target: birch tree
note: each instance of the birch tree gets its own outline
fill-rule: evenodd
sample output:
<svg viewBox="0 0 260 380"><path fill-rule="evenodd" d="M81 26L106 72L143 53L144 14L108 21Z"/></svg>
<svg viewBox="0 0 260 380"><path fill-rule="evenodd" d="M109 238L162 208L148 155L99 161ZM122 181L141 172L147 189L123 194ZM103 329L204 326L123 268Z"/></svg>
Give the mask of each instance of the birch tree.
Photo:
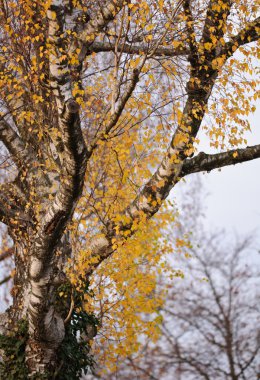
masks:
<svg viewBox="0 0 260 380"><path fill-rule="evenodd" d="M11 378L65 378L64 369L77 353L83 362L69 374L71 379L80 377L81 369L90 365L85 354L95 333L97 322L91 313L81 312L80 302L88 303L91 297L87 287L92 277L101 266L106 270L114 256L122 264L129 254L124 248L138 236L146 243L151 233L155 235L155 214L161 213L170 192L180 180L191 173L209 171L260 157L260 145L247 146L243 133L250 129L247 117L254 109L253 101L257 99L255 61L259 32L259 20L255 1L220 0L216 1L189 0L171 1L117 1L23 0L4 1L0 1L0 84L1 110L0 133L2 162L1 166L0 217L13 241L14 272L13 304L1 317L1 349L5 368L13 368L14 357L10 353L14 331L18 331L23 366L9 371ZM200 132L207 135L217 153L207 154L196 149Z"/></svg>

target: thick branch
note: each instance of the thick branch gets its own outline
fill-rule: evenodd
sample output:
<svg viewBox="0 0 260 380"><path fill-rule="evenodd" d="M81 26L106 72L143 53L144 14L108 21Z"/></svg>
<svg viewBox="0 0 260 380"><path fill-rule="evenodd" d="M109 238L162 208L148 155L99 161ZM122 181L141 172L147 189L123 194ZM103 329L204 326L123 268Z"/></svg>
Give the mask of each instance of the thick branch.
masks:
<svg viewBox="0 0 260 380"><path fill-rule="evenodd" d="M120 228L130 230L134 220L139 220L144 213L148 219L158 211L163 200L165 200L170 191L179 180L183 164L186 159L191 153L194 139L198 132L206 110L208 100L218 74L218 71L210 64L215 57L214 48L207 54L208 64L207 70L204 69L203 65L197 65L195 61L192 67L190 80L187 84L188 97L183 112L182 119L173 137L169 147L159 167L132 204L126 209L125 213L130 222ZM229 0L225 0L220 11L214 6L215 2L211 0L208 10L202 40L202 44L211 39L212 29L217 33L218 37L222 36L224 32L223 28L219 28L221 22L227 19L230 9L231 4ZM190 23L192 17L189 8L189 1L186 6ZM195 39L191 40L191 46L194 51Z"/></svg>
<svg viewBox="0 0 260 380"><path fill-rule="evenodd" d="M145 214L148 219L154 215L158 211L163 200L165 200L171 190L179 180L179 178L183 163L189 153L188 153L198 132L205 113L208 99L213 86L216 75L214 73L214 78L207 83L207 87L203 88L198 87L195 91L191 91L184 108L182 119L179 126L174 134L169 147L162 161L157 170L131 205L124 211L129 218L129 225L122 227L130 230L134 220L139 220L142 214Z"/></svg>
<svg viewBox="0 0 260 380"><path fill-rule="evenodd" d="M153 56L160 57L171 57L187 55L190 52L186 48L181 46L178 48L169 47L165 46L159 46L154 50ZM131 44L126 43L122 44L117 45L119 51L130 55L135 54L140 55L138 54L148 53L151 48L146 44ZM107 52L115 50L115 43L107 42L100 42L96 41L89 48L90 52Z"/></svg>
<svg viewBox="0 0 260 380"><path fill-rule="evenodd" d="M238 34L230 39L224 46L221 51L221 54L225 54L228 58L229 57L233 54L235 50L241 46L242 46L251 42L257 41L260 37L260 16L253 21L247 24L245 28L241 30Z"/></svg>
<svg viewBox="0 0 260 380"><path fill-rule="evenodd" d="M110 1L96 13L94 18L88 21L88 22L84 28L84 30L78 35L78 39L84 43L89 42L93 42L94 38L95 38L95 34L101 32L108 23L113 20L118 13L122 8L126 2L125 0L118 0L116 1Z"/></svg>
<svg viewBox="0 0 260 380"><path fill-rule="evenodd" d="M222 1L211 0L209 3L206 16L201 42L203 44L207 42L212 43L212 36L219 38L223 37L225 31L227 19L230 13L232 2L231 0L220 0Z"/></svg>
<svg viewBox="0 0 260 380"><path fill-rule="evenodd" d="M191 65L192 65L195 57L197 57L197 49L196 36L194 26L194 20L191 9L190 0L185 0L183 3L183 5L185 17L186 26L188 34L188 40L190 51L190 55L193 56L193 61L191 61Z"/></svg>
<svg viewBox="0 0 260 380"><path fill-rule="evenodd" d="M233 165L244 162L252 160L260 157L260 145L256 145L242 149L237 149L217 154L210 155L203 152L200 153L196 156L190 159L185 160L182 169L180 176L182 177L189 174L204 171L209 171L226 166Z"/></svg>

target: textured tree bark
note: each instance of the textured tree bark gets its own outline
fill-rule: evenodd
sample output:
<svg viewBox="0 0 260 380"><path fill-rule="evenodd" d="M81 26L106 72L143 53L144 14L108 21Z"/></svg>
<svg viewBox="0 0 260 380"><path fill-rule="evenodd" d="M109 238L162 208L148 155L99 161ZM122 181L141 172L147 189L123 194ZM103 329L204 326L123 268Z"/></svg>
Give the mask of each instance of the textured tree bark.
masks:
<svg viewBox="0 0 260 380"><path fill-rule="evenodd" d="M0 322L0 332L3 336L17 326L18 322L23 319L27 320L31 318L34 328L30 327L30 336L26 350L26 362L30 376L38 376L43 375L47 378L52 379L60 364L57 357L57 352L62 341L65 335L64 320L69 311L70 304L63 304L63 310L56 311L55 302L56 288L67 281L66 277L62 270L64 262L71 253L68 234L65 233L60 244L50 250L49 257L52 257L51 262L52 266L46 265L44 275L37 281L31 282L28 270L28 263L30 259L30 242L23 241L19 241L13 237L15 241L14 245L16 270L14 277L14 285L12 290L13 304L5 314L1 315ZM58 249L60 255L54 255Z"/></svg>
<svg viewBox="0 0 260 380"><path fill-rule="evenodd" d="M30 340L29 339L26 351L26 360L30 375L50 373L50 379L57 366L57 350L65 335L64 323L62 318L55 310L55 285L54 274L52 268L47 267L40 279L31 281L31 288L28 308Z"/></svg>
<svg viewBox="0 0 260 380"><path fill-rule="evenodd" d="M15 263L15 267L14 284L12 290L13 304L10 310L13 316L15 321L18 321L23 318L26 318L28 309L29 299L29 294L30 290L28 274L27 266L28 258L28 244L24 241L20 241L14 240Z"/></svg>

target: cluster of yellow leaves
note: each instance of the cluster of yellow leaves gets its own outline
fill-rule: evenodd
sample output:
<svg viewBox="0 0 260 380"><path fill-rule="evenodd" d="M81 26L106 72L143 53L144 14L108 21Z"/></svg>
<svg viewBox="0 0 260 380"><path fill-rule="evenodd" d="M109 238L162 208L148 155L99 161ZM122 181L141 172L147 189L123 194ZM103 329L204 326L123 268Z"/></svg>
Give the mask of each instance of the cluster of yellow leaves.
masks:
<svg viewBox="0 0 260 380"><path fill-rule="evenodd" d="M247 143L245 136L246 132L250 131L250 125L247 119L249 115L255 111L255 103L259 97L259 93L258 88L259 84L256 63L252 57L257 55L257 51L255 47L248 47L241 50L240 59L231 58L225 66L216 85L216 89L217 93L215 98L213 92L212 100L210 104L208 113L211 119L210 123L204 127L210 139L211 146L222 150L227 148L240 146Z"/></svg>
<svg viewBox="0 0 260 380"><path fill-rule="evenodd" d="M0 63L2 63L0 71L0 93L2 98L6 100L9 108L18 125L24 125L24 132L26 129L25 125L29 124L29 131L37 135L42 135L41 127L44 117L42 106L51 95L46 82L44 90L41 85L44 84L45 76L48 70L48 45L46 39L46 27L43 26L47 24L46 16L47 2L41 0L35 1L26 0L24 1L10 1L6 6L7 10L5 13L3 6L0 14L3 23L1 31L2 45L0 48ZM27 101L25 105L25 97Z"/></svg>
<svg viewBox="0 0 260 380"><path fill-rule="evenodd" d="M143 336L156 340L158 336L158 327L161 321L157 313L166 295L157 291L157 280L162 272L167 273L171 279L181 274L170 269L166 257L173 252L173 242L166 234L167 228L175 223L176 212L173 207L164 205L161 212L152 220L148 221L145 215L132 225L131 230L125 230L113 240L114 254L99 267L92 279L93 298L86 296L86 307L88 311L94 311L101 319L99 336L95 341L94 352L102 366L112 372L120 359L140 349ZM135 199L137 192L150 177L154 169L159 163L162 150L166 149L171 134L166 134L164 125L156 122L152 126L140 122L146 109L153 101L152 94L148 93L133 97L129 102L123 115L123 126L118 130L125 135L100 141L92 160L89 164L85 181L86 187L77 209L77 216L71 228L72 239L74 239L75 261L70 261L68 270L72 283L76 286L87 270L96 264L98 258L89 256L88 243L95 234L97 239L102 236L102 229L107 220L112 220L115 224L115 231L119 232L117 226L129 224L129 218L121 214L129 204ZM86 87L92 100L84 112L89 115L92 107L99 107L97 96L97 88ZM185 240L177 239L176 251L182 251L188 244ZM137 232L131 239L126 240L133 231Z"/></svg>
<svg viewBox="0 0 260 380"><path fill-rule="evenodd" d="M164 238L166 229L174 224L176 214L170 205L165 205L160 213L155 219L141 223L138 232L130 239L126 241L122 238L120 245L118 241L117 251L97 269L91 281L91 287L94 293L94 298L86 296L86 311L95 313L100 319L101 323L98 336L93 347L94 353L104 368L109 371L115 370L118 362L132 353L137 352L142 344L142 338L148 337L154 341L158 338L159 328L161 320L157 312L162 305L165 295L163 291L158 291L157 286L158 277L163 270L165 275L167 271L172 277L176 276L167 263L167 256L173 252L172 240ZM90 260L88 250L83 247L78 255L78 261L69 270L72 280L76 286L80 274L84 274L84 269L95 263L95 258ZM84 226L77 230L77 241L80 234L84 234ZM178 240L179 247L186 244Z"/></svg>

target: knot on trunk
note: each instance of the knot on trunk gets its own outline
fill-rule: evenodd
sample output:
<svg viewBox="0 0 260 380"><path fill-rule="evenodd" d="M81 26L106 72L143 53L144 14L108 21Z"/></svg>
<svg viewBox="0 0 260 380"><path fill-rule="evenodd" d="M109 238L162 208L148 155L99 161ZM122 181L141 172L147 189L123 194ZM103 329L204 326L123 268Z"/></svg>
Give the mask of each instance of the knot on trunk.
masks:
<svg viewBox="0 0 260 380"><path fill-rule="evenodd" d="M65 105L67 110L67 112L72 113L77 113L79 111L80 107L78 103L72 98L67 100Z"/></svg>
<svg viewBox="0 0 260 380"><path fill-rule="evenodd" d="M58 347L63 340L65 335L65 329L63 320L55 311L53 306L50 306L48 312L43 316L39 311L39 316L37 319L34 310L29 310L29 332L32 339L36 341L46 342L51 344L53 348ZM42 305L37 305L39 309ZM43 309L42 311L43 315L44 313ZM41 320L38 319L41 318Z"/></svg>

